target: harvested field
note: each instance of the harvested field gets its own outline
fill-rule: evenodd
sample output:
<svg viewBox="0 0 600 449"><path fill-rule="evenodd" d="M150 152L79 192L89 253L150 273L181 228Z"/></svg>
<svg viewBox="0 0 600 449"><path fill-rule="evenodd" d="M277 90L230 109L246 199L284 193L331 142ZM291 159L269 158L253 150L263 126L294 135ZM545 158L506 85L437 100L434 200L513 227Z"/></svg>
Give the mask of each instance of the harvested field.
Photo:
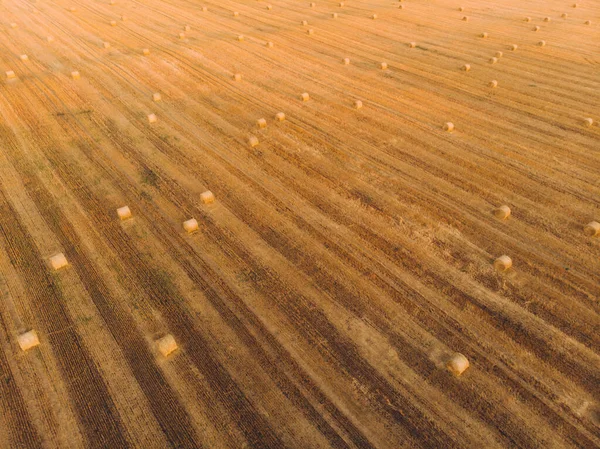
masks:
<svg viewBox="0 0 600 449"><path fill-rule="evenodd" d="M600 448L600 3L559 1L347 0L294 1L78 0L69 2L5 0L0 4L0 378L0 448L506 448Z"/></svg>

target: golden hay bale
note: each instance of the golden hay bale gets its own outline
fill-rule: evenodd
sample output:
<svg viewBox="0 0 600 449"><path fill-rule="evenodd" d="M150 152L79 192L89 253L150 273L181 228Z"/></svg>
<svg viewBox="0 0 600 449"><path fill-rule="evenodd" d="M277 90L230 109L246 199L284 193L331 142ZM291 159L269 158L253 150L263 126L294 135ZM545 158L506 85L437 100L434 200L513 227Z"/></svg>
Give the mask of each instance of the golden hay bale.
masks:
<svg viewBox="0 0 600 449"><path fill-rule="evenodd" d="M493 88L497 88L498 84L497 80L492 80L491 82L490 80L489 87Z"/></svg>
<svg viewBox="0 0 600 449"><path fill-rule="evenodd" d="M453 132L455 128L454 124L452 122L448 122L444 124L443 129L448 132Z"/></svg>
<svg viewBox="0 0 600 449"><path fill-rule="evenodd" d="M591 25L591 21L589 20L587 20L583 23L586 25Z"/></svg>
<svg viewBox="0 0 600 449"><path fill-rule="evenodd" d="M536 32L540 30L540 26L536 26L533 28L533 32L534 31Z"/></svg>
<svg viewBox="0 0 600 449"><path fill-rule="evenodd" d="M78 10L74 7L70 7L69 10L71 12L75 12Z"/></svg>
<svg viewBox="0 0 600 449"><path fill-rule="evenodd" d="M404 7L401 3L398 7L400 9L404 9Z"/></svg>
<svg viewBox="0 0 600 449"><path fill-rule="evenodd" d="M377 14L373 14L371 17L373 20L378 18Z"/></svg>
<svg viewBox="0 0 600 449"><path fill-rule="evenodd" d="M408 44L409 48L415 48L416 46L416 42L411 42Z"/></svg>
<svg viewBox="0 0 600 449"><path fill-rule="evenodd" d="M17 337L17 341L22 351L26 351L30 349L39 345L40 344L39 339L35 330L31 330L22 334Z"/></svg>
<svg viewBox="0 0 600 449"><path fill-rule="evenodd" d="M250 136L248 140L249 145L252 147L254 147L258 146L259 142L258 138L255 136Z"/></svg>
<svg viewBox="0 0 600 449"><path fill-rule="evenodd" d="M502 255L495 260L493 264L494 268L499 272L503 272L511 268L512 266L512 260L509 256L505 255Z"/></svg>
<svg viewBox="0 0 600 449"><path fill-rule="evenodd" d="M215 197L212 191L208 190L200 194L200 199L203 204L209 204L214 203L215 199Z"/></svg>
<svg viewBox="0 0 600 449"><path fill-rule="evenodd" d="M551 20L551 18L549 17L545 17L544 20L544 22L550 22Z"/></svg>
<svg viewBox="0 0 600 449"><path fill-rule="evenodd" d="M388 68L388 64L386 62L382 62L380 65L381 70L387 70Z"/></svg>
<svg viewBox="0 0 600 449"><path fill-rule="evenodd" d="M192 29L191 28L189 25L185 25L184 27L184 31L187 32L188 32Z"/></svg>
<svg viewBox="0 0 600 449"><path fill-rule="evenodd" d="M237 73L233 75L233 79L238 82L242 80L242 75L239 73Z"/></svg>
<svg viewBox="0 0 600 449"><path fill-rule="evenodd" d="M561 18L567 18L568 16L568 14L567 13L563 13L562 15L561 13Z"/></svg>
<svg viewBox="0 0 600 449"><path fill-rule="evenodd" d="M310 97L308 93L305 92L300 95L300 99L304 102L305 102L309 101Z"/></svg>
<svg viewBox="0 0 600 449"><path fill-rule="evenodd" d="M192 233L198 230L198 223L196 219L192 218L183 222L183 226L184 230L188 233Z"/></svg>
<svg viewBox="0 0 600 449"><path fill-rule="evenodd" d="M202 9L203 12L207 12L208 10L209 9L205 6L203 6Z"/></svg>
<svg viewBox="0 0 600 449"><path fill-rule="evenodd" d="M469 362L467 358L463 354L459 353L454 353L446 363L446 367L452 374L456 376L460 376L465 370L469 368Z"/></svg>
<svg viewBox="0 0 600 449"><path fill-rule="evenodd" d="M463 8L462 6L458 8L458 11L463 12L464 10L464 6Z"/></svg>
<svg viewBox="0 0 600 449"><path fill-rule="evenodd" d="M308 29L307 32L308 35L312 35L314 34L314 30L311 28L312 29Z"/></svg>
<svg viewBox="0 0 600 449"><path fill-rule="evenodd" d="M512 51L516 51L518 47L518 45L517 44L513 44L508 48Z"/></svg>
<svg viewBox="0 0 600 449"><path fill-rule="evenodd" d="M233 16L236 17L240 16L239 15L239 12L235 11L237 12L233 12Z"/></svg>
<svg viewBox="0 0 600 449"><path fill-rule="evenodd" d="M129 207L128 206L124 206L117 209L117 214L119 218L123 221L128 219L132 217L132 214Z"/></svg>
<svg viewBox="0 0 600 449"><path fill-rule="evenodd" d="M49 258L50 265L55 271L59 270L67 266L68 262L64 254L63 253L59 253Z"/></svg>
<svg viewBox="0 0 600 449"><path fill-rule="evenodd" d="M317 7L316 6L316 3L312 2L311 4L310 2L310 7L313 8Z"/></svg>
<svg viewBox="0 0 600 449"><path fill-rule="evenodd" d="M542 41L539 41L537 45L542 47L546 45L546 43L543 39Z"/></svg>
<svg viewBox="0 0 600 449"><path fill-rule="evenodd" d="M28 56L29 55L23 54L21 55L20 56L20 60L23 61L27 61L29 59Z"/></svg>
<svg viewBox="0 0 600 449"><path fill-rule="evenodd" d="M584 125L589 126L587 127L591 127L594 123L594 120L591 118L586 118L584 121Z"/></svg>
<svg viewBox="0 0 600 449"><path fill-rule="evenodd" d="M502 205L494 210L494 216L499 219L503 220L508 218L511 214L511 208L506 205Z"/></svg>
<svg viewBox="0 0 600 449"><path fill-rule="evenodd" d="M526 23L527 21L528 23L531 22L531 17L527 17L524 19Z"/></svg>
<svg viewBox="0 0 600 449"><path fill-rule="evenodd" d="M11 22L10 27L14 29L18 28L18 24L14 23L12 23Z"/></svg>
<svg viewBox="0 0 600 449"><path fill-rule="evenodd" d="M576 3L575 2L572 6L573 8L577 8L578 4Z"/></svg>
<svg viewBox="0 0 600 449"><path fill-rule="evenodd" d="M238 35L237 40L241 42L243 42L245 38L244 37L243 35Z"/></svg>
<svg viewBox="0 0 600 449"><path fill-rule="evenodd" d="M488 33L486 32L484 32L480 34L480 37L483 38L488 38Z"/></svg>
<svg viewBox="0 0 600 449"><path fill-rule="evenodd" d="M285 121L286 118L285 113L281 112L278 112L275 116L276 120L280 121Z"/></svg>
<svg viewBox="0 0 600 449"><path fill-rule="evenodd" d="M344 65L349 65L350 63L350 59L348 58L343 58L343 60L342 61Z"/></svg>
<svg viewBox="0 0 600 449"><path fill-rule="evenodd" d="M274 46L273 42L270 41L266 43L266 47L269 48L273 48Z"/></svg>
<svg viewBox="0 0 600 449"><path fill-rule="evenodd" d="M502 51L498 51L495 53L495 57L500 58L503 56L503 52Z"/></svg>
<svg viewBox="0 0 600 449"><path fill-rule="evenodd" d="M354 108L357 109L361 109L363 106L363 104L361 100L355 100L354 103Z"/></svg>
<svg viewBox="0 0 600 449"><path fill-rule="evenodd" d="M332 13L331 16L333 19L337 19L338 18L338 14L336 13Z"/></svg>
<svg viewBox="0 0 600 449"><path fill-rule="evenodd" d="M302 22L301 20L301 24L304 26L307 26L308 25L308 21L304 20Z"/></svg>
<svg viewBox="0 0 600 449"><path fill-rule="evenodd" d="M178 348L178 346L174 338L170 333L157 341L157 348L160 353L165 357L167 357Z"/></svg>
<svg viewBox="0 0 600 449"><path fill-rule="evenodd" d="M119 18L121 18L121 21L127 21L127 17L123 15Z"/></svg>
<svg viewBox="0 0 600 449"><path fill-rule="evenodd" d="M150 54L150 50L146 48L144 48L143 50L142 48L142 53L144 56L148 56Z"/></svg>
<svg viewBox="0 0 600 449"><path fill-rule="evenodd" d="M266 6L267 10L272 10L272 5L269 4Z"/></svg>
<svg viewBox="0 0 600 449"><path fill-rule="evenodd" d="M147 116L148 120L149 123L151 124L157 122L157 117L156 115L152 113Z"/></svg>
<svg viewBox="0 0 600 449"><path fill-rule="evenodd" d="M14 71L7 71L6 74L6 78L8 79L12 79L16 78L16 76Z"/></svg>
<svg viewBox="0 0 600 449"><path fill-rule="evenodd" d="M344 5L344 2L339 2L338 6L341 7L345 6Z"/></svg>
<svg viewBox="0 0 600 449"><path fill-rule="evenodd" d="M153 96L153 100L154 102L158 102L161 101L162 98L160 93L154 93Z"/></svg>
<svg viewBox="0 0 600 449"><path fill-rule="evenodd" d="M117 22L115 21L111 21L110 24L112 27L116 27L117 26Z"/></svg>
<svg viewBox="0 0 600 449"><path fill-rule="evenodd" d="M488 61L492 64L496 64L498 61L499 60L495 57L493 57Z"/></svg>
<svg viewBox="0 0 600 449"><path fill-rule="evenodd" d="M47 38L47 42L52 42L54 41L54 37L52 36L48 36Z"/></svg>
<svg viewBox="0 0 600 449"><path fill-rule="evenodd" d="M75 71L71 72L72 79L75 80L79 80L80 78L80 73L78 71Z"/></svg>
<svg viewBox="0 0 600 449"><path fill-rule="evenodd" d="M596 222L597 221L593 221L589 223L584 227L584 233L589 236L591 237L600 235L600 223Z"/></svg>
<svg viewBox="0 0 600 449"><path fill-rule="evenodd" d="M106 49L110 48L110 43L108 42L103 42L103 47Z"/></svg>
<svg viewBox="0 0 600 449"><path fill-rule="evenodd" d="M178 37L180 40L184 40L186 38L186 34L182 32L181 31L178 35Z"/></svg>
<svg viewBox="0 0 600 449"><path fill-rule="evenodd" d="M471 68L470 64L465 64L462 66L462 70L466 72L470 71L471 69Z"/></svg>
<svg viewBox="0 0 600 449"><path fill-rule="evenodd" d="M109 3L111 5L115 5L116 3L116 1L114 0L110 0Z"/></svg>
<svg viewBox="0 0 600 449"><path fill-rule="evenodd" d="M469 17L465 16L462 18L462 21L466 21L465 22L469 21Z"/></svg>
<svg viewBox="0 0 600 449"><path fill-rule="evenodd" d="M267 127L267 124L266 119L262 118L261 118L257 120L257 124L258 128L263 129Z"/></svg>

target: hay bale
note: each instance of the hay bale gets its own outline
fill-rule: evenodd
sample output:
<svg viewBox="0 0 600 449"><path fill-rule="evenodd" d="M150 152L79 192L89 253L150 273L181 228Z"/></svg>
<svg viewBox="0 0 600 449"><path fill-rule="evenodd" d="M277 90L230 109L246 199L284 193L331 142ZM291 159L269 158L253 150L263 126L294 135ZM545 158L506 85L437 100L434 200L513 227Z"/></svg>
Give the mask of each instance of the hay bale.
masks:
<svg viewBox="0 0 600 449"><path fill-rule="evenodd" d="M209 9L205 6L202 7L202 12L207 12L208 10Z"/></svg>
<svg viewBox="0 0 600 449"><path fill-rule="evenodd" d="M539 26L535 26L533 29L533 31L537 32L538 30L539 32L540 28Z"/></svg>
<svg viewBox="0 0 600 449"><path fill-rule="evenodd" d="M274 46L273 42L270 41L266 43L266 47L269 48L273 48Z"/></svg>
<svg viewBox="0 0 600 449"><path fill-rule="evenodd" d="M342 60L344 65L349 65L350 63L350 59L348 58L343 58L343 60Z"/></svg>
<svg viewBox="0 0 600 449"><path fill-rule="evenodd" d="M336 13L332 13L331 16L333 19L337 19L338 18L338 14Z"/></svg>
<svg viewBox="0 0 600 449"><path fill-rule="evenodd" d="M310 2L310 8L315 8L316 7L316 3L312 2L311 4Z"/></svg>
<svg viewBox="0 0 600 449"><path fill-rule="evenodd" d="M302 20L301 23L303 26L308 26L308 21L304 20Z"/></svg>
<svg viewBox="0 0 600 449"><path fill-rule="evenodd" d="M78 10L74 7L70 7L69 10L71 12L75 12Z"/></svg>
<svg viewBox="0 0 600 449"><path fill-rule="evenodd" d="M380 65L380 69L383 70L387 70L388 68L388 64L386 62L382 62Z"/></svg>
<svg viewBox="0 0 600 449"><path fill-rule="evenodd" d="M589 127L593 126L594 122L595 121L591 118L586 118L584 121L584 125L588 126Z"/></svg>
<svg viewBox="0 0 600 449"><path fill-rule="evenodd" d="M452 122L448 122L444 124L443 129L448 132L453 132L455 128L454 124Z"/></svg>
<svg viewBox="0 0 600 449"><path fill-rule="evenodd" d="M116 27L117 26L117 22L115 21L111 21L110 24L112 27Z"/></svg>
<svg viewBox="0 0 600 449"><path fill-rule="evenodd" d="M14 71L7 71L6 74L6 78L10 80L11 79L15 79L16 77L16 75Z"/></svg>
<svg viewBox="0 0 600 449"><path fill-rule="evenodd" d="M257 124L258 128L263 129L267 127L267 123L265 119L263 118L261 118L257 120Z"/></svg>
<svg viewBox="0 0 600 449"><path fill-rule="evenodd" d="M360 110L363 106L363 104L361 100L355 100L354 103L354 108L358 110L359 108Z"/></svg>
<svg viewBox="0 0 600 449"><path fill-rule="evenodd" d="M502 51L498 51L495 53L495 57L500 58L503 56L503 52Z"/></svg>
<svg viewBox="0 0 600 449"><path fill-rule="evenodd" d="M185 25L184 27L184 31L187 32L188 32L192 29L191 28L189 25Z"/></svg>
<svg viewBox="0 0 600 449"><path fill-rule="evenodd" d="M188 233L192 233L198 230L198 223L196 219L192 218L183 222L183 226L184 230Z"/></svg>
<svg viewBox="0 0 600 449"><path fill-rule="evenodd" d="M563 13L562 15L561 13L561 18L567 18L568 16L568 14L567 13Z"/></svg>
<svg viewBox="0 0 600 449"><path fill-rule="evenodd" d="M518 47L518 45L517 44L513 44L508 48L512 51L516 51Z"/></svg>
<svg viewBox="0 0 600 449"><path fill-rule="evenodd" d="M29 331L22 334L17 337L17 341L22 351L26 351L30 349L39 345L40 344L39 339L34 329Z"/></svg>
<svg viewBox="0 0 600 449"><path fill-rule="evenodd" d="M543 39L542 41L539 41L537 45L542 47L546 45L546 43Z"/></svg>
<svg viewBox="0 0 600 449"><path fill-rule="evenodd" d="M480 34L480 37L483 38L488 38L488 33L486 32L484 32Z"/></svg>
<svg viewBox="0 0 600 449"><path fill-rule="evenodd" d="M499 60L495 57L493 57L488 61L492 64L496 64L498 61Z"/></svg>
<svg viewBox="0 0 600 449"><path fill-rule="evenodd" d="M498 84L497 80L492 80L491 82L490 80L489 87L493 88L497 88Z"/></svg>
<svg viewBox="0 0 600 449"><path fill-rule="evenodd" d="M52 42L54 41L54 37L53 36L49 36L46 38L47 42Z"/></svg>
<svg viewBox="0 0 600 449"><path fill-rule="evenodd" d="M239 12L235 11L237 12L233 12L233 16L235 17L239 17Z"/></svg>
<svg viewBox="0 0 600 449"><path fill-rule="evenodd" d="M144 56L148 56L150 54L150 50L148 48L144 48L143 50L142 48L142 53Z"/></svg>
<svg viewBox="0 0 600 449"><path fill-rule="evenodd" d="M20 56L20 60L23 61L27 61L29 59L28 56L29 55L23 54L21 55Z"/></svg>
<svg viewBox="0 0 600 449"><path fill-rule="evenodd" d="M464 16L462 19L462 21L468 22L469 21L469 17L468 16Z"/></svg>
<svg viewBox="0 0 600 449"><path fill-rule="evenodd" d="M446 368L455 376L460 376L469 366L469 362L467 358L463 354L459 353L454 353L449 359L446 364Z"/></svg>
<svg viewBox="0 0 600 449"><path fill-rule="evenodd" d="M174 338L170 333L157 341L157 348L160 353L165 357L167 357L178 348L178 346Z"/></svg>
<svg viewBox="0 0 600 449"><path fill-rule="evenodd" d="M339 2L338 6L341 7L345 6L344 5L344 2Z"/></svg>
<svg viewBox="0 0 600 449"><path fill-rule="evenodd" d="M248 140L249 145L253 148L257 146L258 146L259 142L258 138L255 136L250 136Z"/></svg>
<svg viewBox="0 0 600 449"><path fill-rule="evenodd" d="M575 2L572 6L573 8L577 8L578 4L576 3Z"/></svg>
<svg viewBox="0 0 600 449"><path fill-rule="evenodd" d="M374 20L378 18L377 14L374 14L370 17Z"/></svg>
<svg viewBox="0 0 600 449"><path fill-rule="evenodd" d="M267 10L272 10L272 5L268 4L269 5L266 5Z"/></svg>
<svg viewBox="0 0 600 449"><path fill-rule="evenodd" d="M494 268L499 272L503 272L506 271L512 267L512 260L509 256L505 255L502 255L495 260L493 264Z"/></svg>
<svg viewBox="0 0 600 449"><path fill-rule="evenodd" d="M116 3L116 1L114 0L110 0L109 3L109 5L115 5Z"/></svg>
<svg viewBox="0 0 600 449"><path fill-rule="evenodd" d="M471 68L470 64L465 64L462 66L462 70L466 72L470 71L471 69Z"/></svg>
<svg viewBox="0 0 600 449"><path fill-rule="evenodd" d="M458 8L458 11L463 12L464 10L464 6L463 8L462 6Z"/></svg>
<svg viewBox="0 0 600 449"><path fill-rule="evenodd" d="M312 35L314 34L314 30L311 28L312 29L308 29L307 32L308 35Z"/></svg>
<svg viewBox="0 0 600 449"><path fill-rule="evenodd" d="M276 120L282 122L283 120L284 122L286 118L285 113L281 112L278 112L275 116Z"/></svg>
<svg viewBox="0 0 600 449"><path fill-rule="evenodd" d="M178 35L179 40L184 40L186 38L186 34L182 32L181 31Z"/></svg>
<svg viewBox="0 0 600 449"><path fill-rule="evenodd" d="M59 253L49 258L50 265L55 271L59 270L67 266L68 262L64 254L63 253Z"/></svg>
<svg viewBox="0 0 600 449"><path fill-rule="evenodd" d="M600 223L596 222L597 221L593 221L589 223L584 227L584 233L588 236L592 237L600 235Z"/></svg>
<svg viewBox="0 0 600 449"><path fill-rule="evenodd" d="M583 23L586 25L591 25L591 21L589 20L587 20Z"/></svg>
<svg viewBox="0 0 600 449"><path fill-rule="evenodd" d="M117 209L117 214L121 221L127 220L128 219L132 217L132 214L129 207L128 206L124 206Z"/></svg>
<svg viewBox="0 0 600 449"><path fill-rule="evenodd" d="M243 35L238 35L237 39L239 42L243 42L245 38Z"/></svg>
<svg viewBox="0 0 600 449"><path fill-rule="evenodd" d="M549 17L545 17L544 20L544 22L550 22L551 20L551 18Z"/></svg>
<svg viewBox="0 0 600 449"><path fill-rule="evenodd" d="M149 123L151 124L157 122L157 117L156 115L152 113L147 116L148 120Z"/></svg>
<svg viewBox="0 0 600 449"><path fill-rule="evenodd" d="M10 27L14 29L18 28L18 24L14 23L12 23L11 22Z"/></svg>
<svg viewBox="0 0 600 449"><path fill-rule="evenodd" d="M508 218L511 214L511 208L506 205L502 205L494 210L493 212L495 217L499 219L504 220Z"/></svg>
<svg viewBox="0 0 600 449"><path fill-rule="evenodd" d="M416 42L410 42L408 45L409 48L415 48L416 46Z"/></svg>
<svg viewBox="0 0 600 449"><path fill-rule="evenodd" d="M110 48L110 43L108 42L103 42L103 47L106 49Z"/></svg>
<svg viewBox="0 0 600 449"><path fill-rule="evenodd" d="M239 73L237 73L233 75L233 79L238 82L242 80L242 75Z"/></svg>
<svg viewBox="0 0 600 449"><path fill-rule="evenodd" d="M153 96L153 100L154 102L158 102L161 101L162 98L160 93L154 93Z"/></svg>
<svg viewBox="0 0 600 449"><path fill-rule="evenodd" d="M212 191L208 190L200 194L200 199L203 204L209 204L214 203L215 199L215 197Z"/></svg>
<svg viewBox="0 0 600 449"><path fill-rule="evenodd" d="M404 9L403 5L401 4L397 7L400 9Z"/></svg>
<svg viewBox="0 0 600 449"><path fill-rule="evenodd" d="M127 17L123 15L122 14L120 18L121 20L122 21L127 21Z"/></svg>
<svg viewBox="0 0 600 449"><path fill-rule="evenodd" d="M528 23L531 22L531 17L527 17L524 19L526 23L527 21Z"/></svg>
<svg viewBox="0 0 600 449"><path fill-rule="evenodd" d="M309 101L310 97L308 93L305 92L300 95L300 99L304 102L305 102Z"/></svg>
<svg viewBox="0 0 600 449"><path fill-rule="evenodd" d="M78 71L75 71L71 72L72 79L75 80L79 80L80 78L80 73Z"/></svg>

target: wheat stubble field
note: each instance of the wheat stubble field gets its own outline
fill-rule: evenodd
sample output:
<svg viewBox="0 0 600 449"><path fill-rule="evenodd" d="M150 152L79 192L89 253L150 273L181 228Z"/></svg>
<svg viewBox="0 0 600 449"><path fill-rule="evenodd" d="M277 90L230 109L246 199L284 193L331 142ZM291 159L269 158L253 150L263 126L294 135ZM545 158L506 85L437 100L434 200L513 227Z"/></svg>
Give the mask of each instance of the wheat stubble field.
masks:
<svg viewBox="0 0 600 449"><path fill-rule="evenodd" d="M420 0L274 1L117 0L2 0L0 7L0 341L0 448L594 448L600 445L600 237L600 85L600 2L544 0ZM447 368L458 352L470 362L460 376Z"/></svg>

